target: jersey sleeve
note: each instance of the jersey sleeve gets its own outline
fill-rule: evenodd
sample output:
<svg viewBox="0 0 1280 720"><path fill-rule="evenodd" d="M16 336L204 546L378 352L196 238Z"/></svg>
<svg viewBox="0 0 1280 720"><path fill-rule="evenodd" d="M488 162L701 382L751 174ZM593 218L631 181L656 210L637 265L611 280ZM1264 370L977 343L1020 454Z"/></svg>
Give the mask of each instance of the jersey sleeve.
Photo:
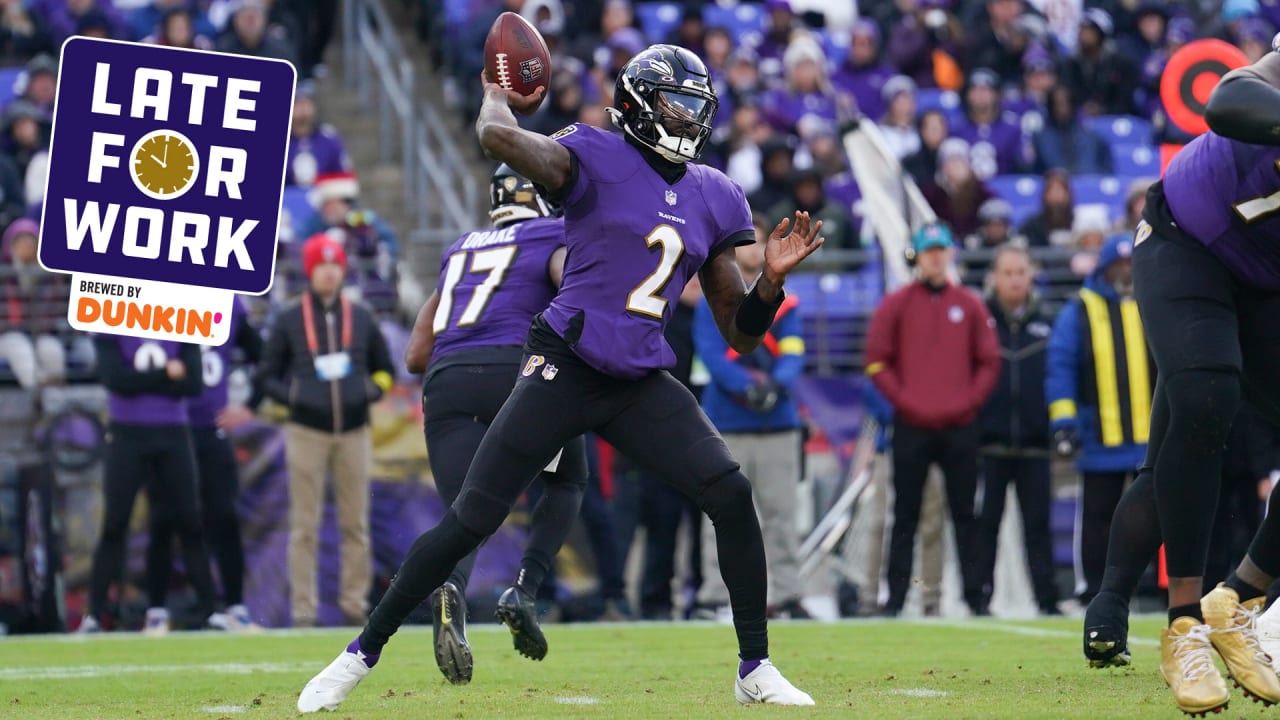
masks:
<svg viewBox="0 0 1280 720"><path fill-rule="evenodd" d="M565 186L559 189L548 189L548 196L566 206L575 205L582 201L590 186L592 175L592 164L605 150L599 136L600 131L584 123L573 123L554 133L550 137L568 149L572 155L570 177Z"/></svg>
<svg viewBox="0 0 1280 720"><path fill-rule="evenodd" d="M721 173L715 172L714 176L718 182L717 192L713 196L715 205L711 208L714 217L718 218L719 236L708 257L714 257L730 247L750 245L755 242L755 231L751 211L741 186Z"/></svg>

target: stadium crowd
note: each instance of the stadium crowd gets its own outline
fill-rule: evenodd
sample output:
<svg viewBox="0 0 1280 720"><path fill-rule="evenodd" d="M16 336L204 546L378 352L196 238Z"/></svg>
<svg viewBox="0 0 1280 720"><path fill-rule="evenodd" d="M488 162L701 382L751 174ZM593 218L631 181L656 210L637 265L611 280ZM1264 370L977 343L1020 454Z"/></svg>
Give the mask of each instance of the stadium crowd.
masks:
<svg viewBox="0 0 1280 720"><path fill-rule="evenodd" d="M996 474L1017 488L1038 606L1051 614L1065 595L1087 600L1096 588L1111 512L1145 442L1142 395L1155 380L1140 358L1141 326L1096 324L1097 307L1127 319L1132 282L1126 274L1128 243L1150 183L1160 172L1160 145L1190 140L1165 115L1157 88L1170 54L1198 37L1224 38L1254 60L1267 50L1280 21L1275 4L1248 0L1191 3L1021 0L899 0L866 4L862 15L813 1L707 2L405 0L419 8L419 35L446 81L446 96L468 129L478 108L484 36L500 11L521 12L547 39L555 70L548 98L526 126L549 134L575 121L606 127L616 71L633 55L652 42L673 42L698 52L712 71L720 101L713 144L704 159L741 184L762 229L799 209L823 219L827 245L811 264L827 272L882 277L878 249L839 131L851 123L874 123L941 221L913 239L918 258L935 248L954 255L963 283L985 293L1000 370L956 422L973 431L957 444L974 476L957 484L955 457L936 457L953 498ZM0 4L0 149L0 278L5 312L0 315L0 380L28 388L95 378L93 346L66 326L66 276L43 272L35 258L60 42L75 34L286 59L299 67L277 284L251 317L263 329L309 279L303 264L303 241L327 233L344 248L348 284L385 319L396 320L396 236L384 220L360 203L359 182L339 132L324 122L310 82L326 75L322 57L337 20L334 0L3 0ZM596 468L583 516L590 531L602 598L594 615L609 619L723 616L725 600L705 578L714 572L697 508L594 442ZM677 370L725 433L765 433L785 444L815 429L793 389L801 374L816 374L817 332L802 291L790 322L778 324L777 348L757 366L723 361L697 320L703 305L694 286L674 312L667 335L681 360ZM951 503L965 579L964 599L975 614L989 613L994 545L1003 503ZM883 542L899 546L883 590L878 563L848 550L837 586L842 616L901 612L902 552L911 535ZM1242 419L1240 438L1253 462L1233 469L1231 512L1244 517L1261 514L1260 486L1280 463L1276 433L1251 416ZM804 463L783 463L767 509L771 569L795 573L795 540L806 528L787 527ZM1047 467L1053 455L1076 459L1081 478L1074 541L1063 554L1049 538L1056 508ZM865 405L887 430L904 417L923 427L932 423L930 408L902 409L880 383L867 382ZM912 498L926 542L941 531L941 483L931 483ZM647 529L642 586L627 593L622 569L638 525ZM779 615L809 616L792 582L771 588L770 605ZM899 463L890 462L894 432L882 432L880 494L892 493ZM925 613L936 613L940 569L925 558ZM678 560L675 515L693 520L689 559ZM880 295L850 311L876 324ZM1053 571L1074 566L1076 584L1063 593ZM859 358L835 371L876 374ZM558 614L553 577L542 600ZM670 590L680 567L689 568L676 598ZM928 465L909 472L923 486ZM1027 460L1040 469L1019 470L1014 460Z"/></svg>

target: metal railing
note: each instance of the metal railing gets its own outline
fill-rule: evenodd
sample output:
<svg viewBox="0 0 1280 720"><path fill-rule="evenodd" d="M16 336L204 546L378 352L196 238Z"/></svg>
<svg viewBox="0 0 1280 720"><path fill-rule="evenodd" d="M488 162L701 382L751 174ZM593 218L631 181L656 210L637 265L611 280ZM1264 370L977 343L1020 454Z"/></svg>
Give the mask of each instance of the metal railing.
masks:
<svg viewBox="0 0 1280 720"><path fill-rule="evenodd" d="M466 170L467 163L458 152L447 125L430 103L417 101L413 61L403 45L382 0L343 0L344 61L346 86L357 92L363 106L372 107L375 100L379 119L379 149L381 162L394 162L398 153L402 169L406 205L416 226L410 234L412 238L455 237L473 226L477 213L478 193Z"/></svg>

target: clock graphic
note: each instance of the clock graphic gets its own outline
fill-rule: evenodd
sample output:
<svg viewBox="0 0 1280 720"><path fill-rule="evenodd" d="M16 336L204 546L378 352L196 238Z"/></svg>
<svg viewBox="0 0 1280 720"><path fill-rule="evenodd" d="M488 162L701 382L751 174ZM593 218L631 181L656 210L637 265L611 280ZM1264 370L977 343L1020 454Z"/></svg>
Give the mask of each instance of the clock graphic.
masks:
<svg viewBox="0 0 1280 720"><path fill-rule="evenodd" d="M185 136L173 130L156 130L145 135L137 141L130 156L130 172L135 185L146 196L158 200L171 200L182 196L193 187L198 176L200 162L193 143Z"/></svg>

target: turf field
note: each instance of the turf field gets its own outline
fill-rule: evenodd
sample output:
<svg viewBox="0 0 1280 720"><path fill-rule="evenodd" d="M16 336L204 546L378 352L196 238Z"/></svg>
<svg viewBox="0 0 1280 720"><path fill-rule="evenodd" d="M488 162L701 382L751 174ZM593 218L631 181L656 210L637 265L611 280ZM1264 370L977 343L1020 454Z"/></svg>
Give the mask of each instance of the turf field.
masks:
<svg viewBox="0 0 1280 720"><path fill-rule="evenodd" d="M773 658L786 675L815 697L817 708L739 707L733 700L734 641L731 627L711 624L549 625L550 654L542 664L527 661L513 653L506 630L496 625L475 625L469 634L477 662L474 680L469 686L448 686L434 664L428 627L405 628L386 649L377 668L338 711L320 717L383 720L398 718L622 718L626 720L773 717L930 719L935 718L1179 718L1156 668L1159 618L1135 620L1135 669L1088 671L1079 651L1079 620L1013 622L993 620L814 623L773 623ZM351 639L355 630L275 631L250 637L184 633L158 639L130 635L0 638L0 718L63 720L296 718L296 693ZM1280 708L1266 711L1237 695L1221 718L1280 718Z"/></svg>

